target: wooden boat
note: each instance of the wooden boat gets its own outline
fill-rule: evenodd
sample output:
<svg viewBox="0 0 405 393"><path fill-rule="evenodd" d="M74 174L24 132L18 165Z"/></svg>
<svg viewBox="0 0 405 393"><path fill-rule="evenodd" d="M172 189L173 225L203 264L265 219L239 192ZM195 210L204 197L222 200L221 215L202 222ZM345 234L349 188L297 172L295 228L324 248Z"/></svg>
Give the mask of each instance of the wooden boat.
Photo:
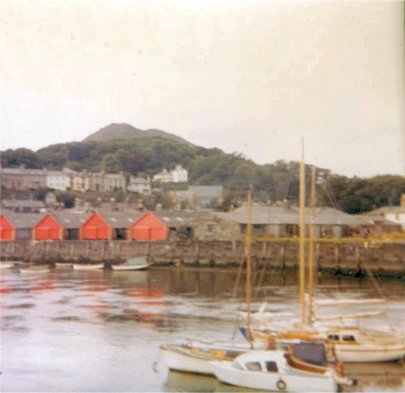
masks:
<svg viewBox="0 0 405 393"><path fill-rule="evenodd" d="M12 262L1 262L0 265L0 269L9 269L13 267L14 267L14 263Z"/></svg>
<svg viewBox="0 0 405 393"><path fill-rule="evenodd" d="M99 270L104 268L104 264L102 263L98 264L73 264L73 269L76 270Z"/></svg>
<svg viewBox="0 0 405 393"><path fill-rule="evenodd" d="M41 266L33 266L23 267L19 268L19 272L25 274L25 273L34 274L39 274L48 273L49 271L49 266L45 265Z"/></svg>
<svg viewBox="0 0 405 393"><path fill-rule="evenodd" d="M61 262L59 263L55 263L55 268L60 269L71 269L73 268L73 264L71 263L65 263Z"/></svg>
<svg viewBox="0 0 405 393"><path fill-rule="evenodd" d="M146 270L148 267L149 269L150 264L146 263L145 264L133 265L127 263L125 264L117 265L113 265L111 266L113 270L118 271L127 271Z"/></svg>
<svg viewBox="0 0 405 393"><path fill-rule="evenodd" d="M145 270L151 266L151 265L148 261L148 257L146 256L141 256L139 257L133 257L128 259L126 263L119 265L113 265L111 266L113 270L120 271L144 270Z"/></svg>
<svg viewBox="0 0 405 393"><path fill-rule="evenodd" d="M257 330L252 328L251 333L256 340L268 343L271 342L304 341L308 341L324 340L326 345L336 358L337 360L345 362L380 362L400 360L405 357L405 340L399 335L392 332L384 332L379 330L367 329L363 329L359 327L317 327L312 330L292 329L288 329L283 332L266 330L261 329Z"/></svg>
<svg viewBox="0 0 405 393"><path fill-rule="evenodd" d="M163 355L164 360L169 369L179 371L200 374L214 375L214 371L212 366L211 361L216 360L232 360L241 354L251 350L249 343L227 343L196 341L187 340L177 344L161 345L160 349ZM262 349L266 346L258 342L255 347Z"/></svg>
<svg viewBox="0 0 405 393"><path fill-rule="evenodd" d="M333 369L328 367L326 363L322 363L314 364L302 359L297 353L290 351L286 352L281 350L269 350L265 351L251 351L238 356L234 361L215 361L211 362L216 377L221 381L225 383L245 388L265 390L295 392L336 392L338 389L338 384L351 384L351 381L341 376Z"/></svg>

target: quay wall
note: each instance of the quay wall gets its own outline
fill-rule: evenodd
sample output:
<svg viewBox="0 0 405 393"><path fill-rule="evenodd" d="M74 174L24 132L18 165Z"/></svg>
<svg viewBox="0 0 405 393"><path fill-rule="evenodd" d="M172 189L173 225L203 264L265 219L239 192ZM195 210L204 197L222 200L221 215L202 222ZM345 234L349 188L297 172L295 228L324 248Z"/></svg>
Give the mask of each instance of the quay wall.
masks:
<svg viewBox="0 0 405 393"><path fill-rule="evenodd" d="M58 241L6 241L0 242L0 256L2 260L28 261L42 263L49 263L66 261L80 263L90 262L121 263L129 257L147 255L157 265L196 266L238 267L244 262L245 242L233 241L159 241L150 242L132 241L68 240ZM371 269L376 275L388 275L405 278L405 241L388 241L374 240L370 241L347 239L349 240L329 240L317 241L315 245L315 262L319 271L328 271L351 275ZM299 243L297 239L274 239L274 240L254 242L252 249L252 263L254 269L297 269L299 254Z"/></svg>

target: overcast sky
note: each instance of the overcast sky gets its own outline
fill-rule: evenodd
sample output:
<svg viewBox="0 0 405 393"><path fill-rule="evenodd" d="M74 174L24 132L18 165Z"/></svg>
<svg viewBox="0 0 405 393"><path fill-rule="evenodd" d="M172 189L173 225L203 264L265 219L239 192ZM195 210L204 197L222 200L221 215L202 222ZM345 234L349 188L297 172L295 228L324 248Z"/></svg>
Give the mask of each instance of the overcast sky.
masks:
<svg viewBox="0 0 405 393"><path fill-rule="evenodd" d="M157 128L173 133L203 147L218 147L227 152L240 152L260 164L271 163L279 159L299 160L301 135L305 137L306 161L344 175L371 176L378 174L405 174L405 95L403 2L341 2L211 1L17 1L1 0L0 5L0 68L1 74L0 105L1 149L25 147L35 150L51 144L81 140L91 133L113 122L125 122L142 129Z"/></svg>

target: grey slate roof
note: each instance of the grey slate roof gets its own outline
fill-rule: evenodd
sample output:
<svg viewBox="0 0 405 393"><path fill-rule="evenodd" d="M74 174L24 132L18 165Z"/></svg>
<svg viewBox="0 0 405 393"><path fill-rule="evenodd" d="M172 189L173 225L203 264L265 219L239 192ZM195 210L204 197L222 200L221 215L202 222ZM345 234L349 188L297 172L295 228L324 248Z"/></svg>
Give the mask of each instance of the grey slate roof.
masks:
<svg viewBox="0 0 405 393"><path fill-rule="evenodd" d="M33 208L45 208L45 204L41 201L33 200L13 200L15 199L8 200L4 199L1 203L6 208L22 208L26 207Z"/></svg>
<svg viewBox="0 0 405 393"><path fill-rule="evenodd" d="M101 210L96 210L97 213L102 216L102 217L112 228L116 229L120 229L127 228L137 219L146 212L133 211L129 212L116 212Z"/></svg>
<svg viewBox="0 0 405 393"><path fill-rule="evenodd" d="M284 224L299 225L300 221L299 207L265 206L254 203L252 207L252 225L271 225ZM315 214L314 225L369 225L371 224L359 216L351 215L330 207L319 207L315 209ZM248 220L247 213L247 207L245 205L236 209L232 212L226 213L217 213L220 217L234 221L240 224L247 224ZM310 222L310 208L305 208L305 221L308 225Z"/></svg>
<svg viewBox="0 0 405 393"><path fill-rule="evenodd" d="M76 229L80 228L89 216L89 214L87 213L75 213L67 211L61 211L51 213L51 214L60 224L64 229Z"/></svg>
<svg viewBox="0 0 405 393"><path fill-rule="evenodd" d="M207 216L207 212L187 211L163 210L159 211L152 212L167 226L173 228L184 226L191 226L193 222L197 221Z"/></svg>
<svg viewBox="0 0 405 393"><path fill-rule="evenodd" d="M222 197L223 193L223 186L189 186L187 191L193 193L198 197L203 198L211 198L213 199Z"/></svg>
<svg viewBox="0 0 405 393"><path fill-rule="evenodd" d="M43 213L16 213L4 209L0 212L7 218L16 229L31 229L46 215Z"/></svg>

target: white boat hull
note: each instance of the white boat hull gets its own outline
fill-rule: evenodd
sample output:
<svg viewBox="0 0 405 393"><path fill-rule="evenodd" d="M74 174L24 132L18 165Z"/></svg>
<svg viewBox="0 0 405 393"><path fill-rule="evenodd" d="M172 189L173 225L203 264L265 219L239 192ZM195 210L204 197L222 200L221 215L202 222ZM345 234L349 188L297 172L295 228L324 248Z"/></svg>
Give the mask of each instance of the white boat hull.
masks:
<svg viewBox="0 0 405 393"><path fill-rule="evenodd" d="M405 344L403 345L393 345L381 346L378 348L374 348L367 346L360 345L357 347L341 345L335 345L334 349L337 359L344 362L382 362L400 360L405 357Z"/></svg>
<svg viewBox="0 0 405 393"><path fill-rule="evenodd" d="M14 265L14 263L2 262L4 263L0 263L0 269L8 269L13 267Z"/></svg>
<svg viewBox="0 0 405 393"><path fill-rule="evenodd" d="M169 369L178 371L210 375L214 375L214 371L211 363L209 361L213 359L206 359L190 356L190 355L171 350L170 348L163 345L161 348L164 360Z"/></svg>
<svg viewBox="0 0 405 393"><path fill-rule="evenodd" d="M73 267L74 270L97 270L102 269L104 268L104 264L94 264L90 265L82 264L74 264Z"/></svg>
<svg viewBox="0 0 405 393"><path fill-rule="evenodd" d="M25 274L42 274L50 272L48 267L42 268L34 267L32 268L23 268L19 269L19 272Z"/></svg>
<svg viewBox="0 0 405 393"><path fill-rule="evenodd" d="M233 367L231 362L212 362L215 375L221 382L241 387L252 389L293 392L337 392L337 385L332 376L321 376L305 375L299 376L276 373L267 373L244 370L239 370Z"/></svg>
<svg viewBox="0 0 405 393"><path fill-rule="evenodd" d="M73 264L69 263L55 263L55 267L58 269L69 269L73 268Z"/></svg>
<svg viewBox="0 0 405 393"><path fill-rule="evenodd" d="M126 264L120 265L113 265L111 266L113 270L118 271L125 271L142 270L146 270L149 266L149 264L145 263L147 264L133 265Z"/></svg>

